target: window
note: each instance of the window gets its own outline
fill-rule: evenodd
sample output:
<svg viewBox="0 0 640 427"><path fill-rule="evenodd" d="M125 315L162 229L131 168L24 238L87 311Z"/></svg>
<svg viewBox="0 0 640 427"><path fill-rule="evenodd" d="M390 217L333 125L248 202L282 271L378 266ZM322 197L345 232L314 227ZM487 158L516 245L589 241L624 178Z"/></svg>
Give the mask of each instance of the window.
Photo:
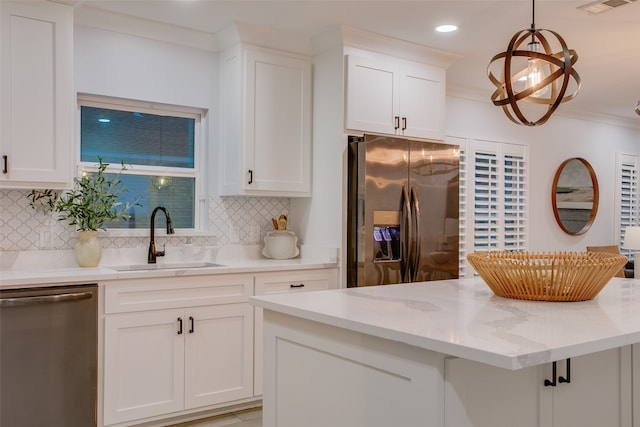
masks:
<svg viewBox="0 0 640 427"><path fill-rule="evenodd" d="M198 168L201 146L200 135L201 111L192 109L95 96L81 95L79 99L80 117L80 160L78 173L90 173L94 171L99 158L110 165L108 171L120 174L120 179L127 188L122 201L132 202L140 195L140 206L134 206L129 213L130 217L127 222L114 222L106 224L107 228L148 228L152 211L157 206L163 206L170 212L174 227L180 229L201 229L206 218L206 207L199 208L199 195L204 193L201 188L203 179ZM123 163L126 170L120 170Z"/></svg>
<svg viewBox="0 0 640 427"><path fill-rule="evenodd" d="M638 185L640 174L640 156L618 154L616 157L616 180L617 184L616 193L616 211L615 215L616 221L616 233L618 244L622 253L631 257L633 256L633 251L623 249L624 231L628 226L635 226L640 225L640 195Z"/></svg>
<svg viewBox="0 0 640 427"><path fill-rule="evenodd" d="M461 146L460 159L461 170L460 191L460 278L474 271L467 263L465 254L475 251L502 250L516 251L527 250L528 243L528 148L523 145L474 140L462 140L458 138L450 138L451 142Z"/></svg>

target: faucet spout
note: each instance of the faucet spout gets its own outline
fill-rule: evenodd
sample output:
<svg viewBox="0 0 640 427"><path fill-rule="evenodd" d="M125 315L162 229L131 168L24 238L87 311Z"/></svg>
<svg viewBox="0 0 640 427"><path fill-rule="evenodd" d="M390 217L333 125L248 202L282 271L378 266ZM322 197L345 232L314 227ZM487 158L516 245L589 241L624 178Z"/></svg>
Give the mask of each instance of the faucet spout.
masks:
<svg viewBox="0 0 640 427"><path fill-rule="evenodd" d="M166 219L166 234L174 234L175 232L170 215L166 208L161 206L157 206L152 212L150 222L150 241L148 255L148 263L156 263L157 257L165 256L165 250L160 251L156 251L154 236L155 232L155 217L157 212L161 210L164 214Z"/></svg>

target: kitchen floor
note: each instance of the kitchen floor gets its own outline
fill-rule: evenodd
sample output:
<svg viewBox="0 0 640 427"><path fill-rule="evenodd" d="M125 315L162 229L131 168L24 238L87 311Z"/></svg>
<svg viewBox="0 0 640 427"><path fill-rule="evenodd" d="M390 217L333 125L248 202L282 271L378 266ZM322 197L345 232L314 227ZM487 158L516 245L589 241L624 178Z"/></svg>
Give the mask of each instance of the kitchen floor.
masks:
<svg viewBox="0 0 640 427"><path fill-rule="evenodd" d="M253 409L251 410L241 411L229 414L212 417L200 420L181 423L170 426L171 427L262 427L262 409Z"/></svg>

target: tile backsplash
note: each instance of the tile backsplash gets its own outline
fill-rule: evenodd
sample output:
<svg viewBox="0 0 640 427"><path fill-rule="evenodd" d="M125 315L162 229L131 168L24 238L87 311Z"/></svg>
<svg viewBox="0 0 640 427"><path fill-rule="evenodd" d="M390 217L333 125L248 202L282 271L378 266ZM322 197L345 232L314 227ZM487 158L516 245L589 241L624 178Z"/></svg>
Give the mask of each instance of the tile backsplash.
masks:
<svg viewBox="0 0 640 427"><path fill-rule="evenodd" d="M288 215L289 207L289 198L248 197L212 197L209 201L209 228L207 232L190 235L182 234L162 237L162 242L170 246L178 246L185 243L192 243L199 246L224 246L230 243L239 244L252 244L261 243L267 231L273 229L271 219L282 214ZM43 249L72 249L76 240L73 227L56 220L53 215L34 210L27 199L28 190L0 190L0 251L27 251ZM145 234L133 237L112 236L106 235L100 238L104 248L148 247L149 236ZM43 247L42 243L47 240L47 234L51 234L53 247ZM258 233L259 240L255 241Z"/></svg>

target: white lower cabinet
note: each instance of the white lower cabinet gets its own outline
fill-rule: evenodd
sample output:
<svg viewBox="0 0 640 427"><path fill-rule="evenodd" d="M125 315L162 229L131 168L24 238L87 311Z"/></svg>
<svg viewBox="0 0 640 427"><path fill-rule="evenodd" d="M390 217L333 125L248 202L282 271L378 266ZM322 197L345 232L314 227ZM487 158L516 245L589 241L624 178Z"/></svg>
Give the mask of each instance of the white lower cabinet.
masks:
<svg viewBox="0 0 640 427"><path fill-rule="evenodd" d="M130 426L148 422L161 423L163 418L172 417L258 400L262 392L262 309L256 309L247 302L253 293L260 295L288 292L298 292L336 288L338 280L338 269L330 268L265 273L151 278L113 281L104 285L103 381L102 426Z"/></svg>
<svg viewBox="0 0 640 427"><path fill-rule="evenodd" d="M105 320L105 388L104 399L105 405L104 424L108 425L183 410L184 382L184 336L177 334L178 328L177 319L185 315L183 310L166 310L161 311L110 317Z"/></svg>
<svg viewBox="0 0 640 427"><path fill-rule="evenodd" d="M271 273L263 273L255 276L255 292L256 296L263 295L333 289L337 288L338 274L338 270L334 268L328 269L306 270ZM255 308L254 320L255 326L255 335L254 352L255 356L254 375L254 394L257 396L262 395L263 391L263 309L259 308Z"/></svg>
<svg viewBox="0 0 640 427"><path fill-rule="evenodd" d="M445 425L449 427L494 427L498 426L537 427L638 427L632 420L632 406L638 403L632 403L632 370L631 347L626 346L570 359L570 374L567 376L567 360L556 362L556 386L545 385L545 380L553 381L553 363L512 371L458 358L450 358L445 361ZM571 382L560 382L561 377Z"/></svg>
<svg viewBox="0 0 640 427"><path fill-rule="evenodd" d="M178 416L183 411L209 407L252 397L253 393L253 307L247 303L253 289L253 275L201 276L131 280L110 284L105 287L104 354L104 425L137 423L149 418L165 415Z"/></svg>
<svg viewBox="0 0 640 427"><path fill-rule="evenodd" d="M236 400L252 396L253 356L253 309L249 304L238 304L198 308L188 311L185 352L185 407L189 409Z"/></svg>

